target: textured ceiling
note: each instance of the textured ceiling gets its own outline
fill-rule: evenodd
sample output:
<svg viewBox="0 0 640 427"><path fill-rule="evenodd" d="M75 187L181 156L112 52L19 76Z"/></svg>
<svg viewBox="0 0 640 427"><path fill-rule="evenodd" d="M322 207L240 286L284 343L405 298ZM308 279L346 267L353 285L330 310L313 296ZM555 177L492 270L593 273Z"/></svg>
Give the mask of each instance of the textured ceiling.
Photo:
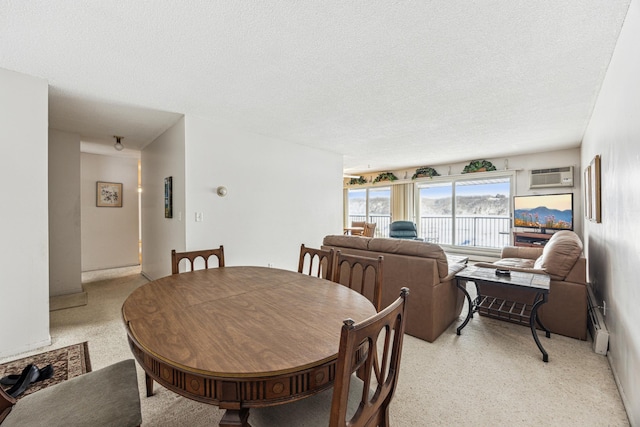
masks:
<svg viewBox="0 0 640 427"><path fill-rule="evenodd" d="M113 143L113 135L122 135L128 148L142 148L185 114L208 117L245 131L344 154L345 172L390 169L520 154L579 146L631 0L543 1L484 0L472 2L433 1L259 1L85 1L0 1L0 67L47 79L50 85L50 127L81 134L83 141Z"/></svg>

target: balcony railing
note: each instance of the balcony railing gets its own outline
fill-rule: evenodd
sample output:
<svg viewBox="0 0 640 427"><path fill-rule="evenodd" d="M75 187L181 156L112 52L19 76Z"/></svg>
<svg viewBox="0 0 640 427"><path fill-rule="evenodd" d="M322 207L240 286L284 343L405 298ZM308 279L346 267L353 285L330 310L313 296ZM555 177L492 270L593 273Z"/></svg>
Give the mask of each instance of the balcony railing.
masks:
<svg viewBox="0 0 640 427"><path fill-rule="evenodd" d="M471 247L501 248L510 244L510 235L511 221L510 217L484 216L456 216L455 244L453 241L453 217L421 216L419 226L419 236L426 241L440 244ZM376 223L375 237L389 237L390 215L369 215L369 221ZM349 215L349 221L365 221L366 217L362 215Z"/></svg>

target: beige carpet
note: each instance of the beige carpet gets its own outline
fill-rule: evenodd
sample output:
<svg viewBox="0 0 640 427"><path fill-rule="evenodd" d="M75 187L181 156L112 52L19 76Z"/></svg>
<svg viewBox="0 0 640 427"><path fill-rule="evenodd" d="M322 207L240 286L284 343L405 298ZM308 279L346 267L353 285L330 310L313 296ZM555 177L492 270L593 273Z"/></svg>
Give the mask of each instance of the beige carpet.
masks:
<svg viewBox="0 0 640 427"><path fill-rule="evenodd" d="M550 358L549 363L544 363L528 328L496 320L475 316L458 337L453 325L432 344L409 336L405 337L399 385L391 407L392 426L488 426L493 425L516 426L629 426L628 420L606 357L592 352L590 342L553 335L551 339L541 338ZM87 306L51 312L52 347L31 352L35 353L84 341L89 342L93 370L133 356L128 347L120 313L121 305L130 292L147 281L138 274L117 277L118 272L111 271L107 280L100 280L100 276L85 277L89 301ZM145 398L144 373L138 366L138 378L142 404L143 426L216 426L223 414L215 407L185 399L156 384L154 397ZM322 417L321 411L311 414L301 413L301 417ZM4 359L0 363L26 354ZM124 269L124 275L133 271ZM265 427L254 423L254 427Z"/></svg>

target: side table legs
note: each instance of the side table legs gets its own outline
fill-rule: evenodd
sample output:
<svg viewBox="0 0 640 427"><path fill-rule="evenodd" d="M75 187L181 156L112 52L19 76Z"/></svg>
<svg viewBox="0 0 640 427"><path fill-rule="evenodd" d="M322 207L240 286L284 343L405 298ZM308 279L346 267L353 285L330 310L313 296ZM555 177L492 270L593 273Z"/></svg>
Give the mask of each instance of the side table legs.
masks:
<svg viewBox="0 0 640 427"><path fill-rule="evenodd" d="M464 294L468 302L468 311L467 315L465 319L461 325L457 327L456 332L457 336L461 334L461 330L465 327L473 316L473 314L476 310L476 305L472 299L466 288L467 281L460 279L456 279L456 285Z"/></svg>
<svg viewBox="0 0 640 427"><path fill-rule="evenodd" d="M539 349L542 353L544 362L548 362L548 355L546 351L540 342L535 326L537 322L545 331L547 338L550 338L550 331L542 324L538 318L537 312L539 307L543 304L547 302L547 294L542 294L542 298L540 298L540 294L537 294L535 302L532 308L530 319L530 326L534 340Z"/></svg>
<svg viewBox="0 0 640 427"><path fill-rule="evenodd" d="M544 330L547 338L551 336L550 332L544 325L538 316L538 308L548 300L548 294L543 292L538 292L531 310L531 314L529 318L529 325L535 342L538 348L542 352L544 362L548 362L549 358L548 354L542 345L537 334L536 325L537 324ZM475 300L471 298L471 296L466 288L467 281L461 278L456 278L456 285L463 293L468 303L469 308L466 316L461 325L456 328L456 334L461 336L461 331L469 322L473 315L473 313L477 311L480 303L480 295L477 281L475 282L477 294L478 295Z"/></svg>

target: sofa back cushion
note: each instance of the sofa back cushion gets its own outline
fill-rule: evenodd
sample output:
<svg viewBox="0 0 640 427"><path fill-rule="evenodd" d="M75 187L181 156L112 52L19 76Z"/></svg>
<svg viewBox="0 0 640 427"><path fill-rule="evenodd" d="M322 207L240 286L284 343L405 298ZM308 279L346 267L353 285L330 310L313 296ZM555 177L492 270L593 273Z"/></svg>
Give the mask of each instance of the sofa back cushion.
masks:
<svg viewBox="0 0 640 427"><path fill-rule="evenodd" d="M371 251L425 258L431 258L436 260L438 269L438 274L440 278L446 277L448 273L448 263L447 258L442 248L438 245L420 241L390 238L374 238L369 241L368 248Z"/></svg>
<svg viewBox="0 0 640 427"><path fill-rule="evenodd" d="M333 246L349 248L364 250L368 250L368 245L371 238L362 236L338 235L326 235L323 240L323 244L327 246Z"/></svg>
<svg viewBox="0 0 640 427"><path fill-rule="evenodd" d="M535 262L534 268L543 270L555 280L563 280L569 273L578 259L580 258L583 248L582 243L577 235L571 231L559 231L552 236L544 247L542 254Z"/></svg>

